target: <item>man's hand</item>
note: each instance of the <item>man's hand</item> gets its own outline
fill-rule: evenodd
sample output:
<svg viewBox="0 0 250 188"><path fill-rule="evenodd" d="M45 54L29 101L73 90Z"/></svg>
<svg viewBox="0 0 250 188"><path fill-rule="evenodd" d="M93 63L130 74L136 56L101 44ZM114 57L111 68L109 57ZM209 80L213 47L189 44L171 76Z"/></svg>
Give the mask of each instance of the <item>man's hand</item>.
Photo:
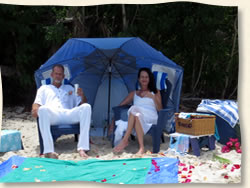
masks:
<svg viewBox="0 0 250 188"><path fill-rule="evenodd" d="M87 101L86 95L85 97L83 90L81 89L83 88L78 88L77 93L81 98L82 100L81 99L81 104L88 102Z"/></svg>
<svg viewBox="0 0 250 188"><path fill-rule="evenodd" d="M32 106L32 108L31 113L34 118L37 118L38 116L38 110L40 106L39 104L34 103Z"/></svg>

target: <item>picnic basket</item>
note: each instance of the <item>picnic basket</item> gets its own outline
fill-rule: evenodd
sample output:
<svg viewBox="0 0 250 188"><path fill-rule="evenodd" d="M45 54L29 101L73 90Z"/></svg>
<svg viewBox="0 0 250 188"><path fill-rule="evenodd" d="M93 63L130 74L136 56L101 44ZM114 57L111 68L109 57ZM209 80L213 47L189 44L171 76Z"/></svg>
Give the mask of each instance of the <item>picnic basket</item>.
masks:
<svg viewBox="0 0 250 188"><path fill-rule="evenodd" d="M192 113L189 118L185 119L177 117L179 116L179 113L175 113L176 132L191 135L196 135L194 136L201 135L207 135L214 134L215 132L215 122L216 116L214 115L208 115L198 114Z"/></svg>

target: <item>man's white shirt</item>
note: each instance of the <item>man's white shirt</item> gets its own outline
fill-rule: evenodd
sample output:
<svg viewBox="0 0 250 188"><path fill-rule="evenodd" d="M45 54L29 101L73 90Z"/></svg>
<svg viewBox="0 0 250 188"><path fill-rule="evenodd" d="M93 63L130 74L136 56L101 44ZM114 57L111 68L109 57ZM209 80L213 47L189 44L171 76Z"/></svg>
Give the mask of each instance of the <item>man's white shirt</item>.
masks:
<svg viewBox="0 0 250 188"><path fill-rule="evenodd" d="M81 101L81 97L76 95L74 91L74 88L70 85L62 85L58 88L53 85L43 85L38 89L37 94L34 103L36 103L40 105L47 106L54 108L61 109L71 109L79 105Z"/></svg>

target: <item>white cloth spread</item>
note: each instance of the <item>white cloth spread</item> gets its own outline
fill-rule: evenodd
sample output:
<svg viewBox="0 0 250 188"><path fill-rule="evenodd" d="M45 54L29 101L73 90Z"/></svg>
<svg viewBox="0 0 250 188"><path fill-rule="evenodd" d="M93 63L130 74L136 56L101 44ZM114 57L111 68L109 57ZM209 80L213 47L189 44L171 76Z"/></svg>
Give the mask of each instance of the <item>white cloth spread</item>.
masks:
<svg viewBox="0 0 250 188"><path fill-rule="evenodd" d="M136 94L136 91L133 99L134 105L130 107L128 111L128 117L129 115L129 114L133 114L134 116L138 116L144 133L145 134L148 132L152 125L157 123L158 115L155 104L152 98L146 97L141 97ZM116 146L121 140L128 126L128 122L120 120L119 120L115 122L117 127L115 133L114 145ZM134 136L135 135L135 131L133 131Z"/></svg>

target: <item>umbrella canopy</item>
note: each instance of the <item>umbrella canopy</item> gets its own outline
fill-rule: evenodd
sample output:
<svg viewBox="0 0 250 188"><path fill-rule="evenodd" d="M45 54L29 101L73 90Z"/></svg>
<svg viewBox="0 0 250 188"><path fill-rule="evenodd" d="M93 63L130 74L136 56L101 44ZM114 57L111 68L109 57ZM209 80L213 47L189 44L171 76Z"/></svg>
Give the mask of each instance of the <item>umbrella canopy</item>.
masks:
<svg viewBox="0 0 250 188"><path fill-rule="evenodd" d="M164 68L168 71L174 89L171 93L172 100L170 100L169 104L173 111L178 111L180 92L182 81L183 69L165 56L160 52L156 50L138 37L132 37L130 38L74 38L70 39L46 62L35 72L35 78L37 87L40 87L42 80L50 77L51 69L54 64L62 64L65 68L65 75L72 84L78 83L83 90L88 100L92 107L93 113L93 124L98 127L102 127L104 120L110 121L111 115L111 108L118 105L127 94L135 89L135 82L136 84L138 70L142 67L152 68L154 64Z"/></svg>

